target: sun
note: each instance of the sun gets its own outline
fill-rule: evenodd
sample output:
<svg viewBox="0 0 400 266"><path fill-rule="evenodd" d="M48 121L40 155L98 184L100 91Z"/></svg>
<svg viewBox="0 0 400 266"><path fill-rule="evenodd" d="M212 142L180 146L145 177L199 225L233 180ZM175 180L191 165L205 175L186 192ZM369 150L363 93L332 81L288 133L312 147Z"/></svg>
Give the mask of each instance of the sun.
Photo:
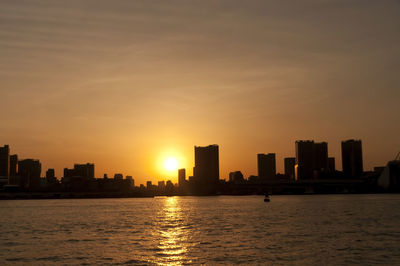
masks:
<svg viewBox="0 0 400 266"><path fill-rule="evenodd" d="M165 169L169 171L176 171L178 168L178 161L174 158L171 157L167 159L166 160L164 164Z"/></svg>

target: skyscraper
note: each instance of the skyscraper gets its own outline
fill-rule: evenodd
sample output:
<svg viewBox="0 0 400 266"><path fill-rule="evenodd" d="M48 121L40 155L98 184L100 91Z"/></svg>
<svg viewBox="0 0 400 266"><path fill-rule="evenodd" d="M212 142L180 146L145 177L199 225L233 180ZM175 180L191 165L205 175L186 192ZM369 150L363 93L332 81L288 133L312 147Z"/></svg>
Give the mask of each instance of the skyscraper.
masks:
<svg viewBox="0 0 400 266"><path fill-rule="evenodd" d="M317 172L327 171L328 167L328 146L327 142L322 142L320 143L314 143L315 151L315 163L314 170L319 171Z"/></svg>
<svg viewBox="0 0 400 266"><path fill-rule="evenodd" d="M203 147L195 146L195 159L194 176L197 183L201 186L204 193L212 193L216 191L216 188L219 182L219 149L218 145L208 145L210 146Z"/></svg>
<svg viewBox="0 0 400 266"><path fill-rule="evenodd" d="M22 186L25 184L21 184L21 180L19 176L18 175L18 156L16 155L11 155L10 158L10 175L8 179L8 184L13 185L18 185Z"/></svg>
<svg viewBox="0 0 400 266"><path fill-rule="evenodd" d="M296 154L296 158L295 173L296 180L307 179L313 179L318 178L318 175L322 172L326 172L328 169L328 146L326 142L316 143L313 141L308 140L304 141L295 141Z"/></svg>
<svg viewBox="0 0 400 266"><path fill-rule="evenodd" d="M313 177L314 161L315 154L314 151L314 141L296 141L295 143L296 155L296 159L295 174L296 180L305 179L310 179Z"/></svg>
<svg viewBox="0 0 400 266"><path fill-rule="evenodd" d="M8 179L10 175L10 152L9 145L5 145L4 147L0 147L0 177L6 178Z"/></svg>
<svg viewBox="0 0 400 266"><path fill-rule="evenodd" d="M284 163L285 175L289 176L291 180L295 178L295 164L296 159L294 157L290 157L288 158L284 158Z"/></svg>
<svg viewBox="0 0 400 266"><path fill-rule="evenodd" d="M26 187L33 189L38 188L40 185L41 169L41 164L39 160L30 159L26 159L24 160L20 160L18 163L18 173L21 178L21 183Z"/></svg>
<svg viewBox="0 0 400 266"><path fill-rule="evenodd" d="M275 153L270 153L266 154L257 154L258 175L260 179L274 179L276 176L276 157Z"/></svg>
<svg viewBox="0 0 400 266"><path fill-rule="evenodd" d="M13 177L17 176L18 170L18 155L14 154L16 155L11 155L10 158L10 176Z"/></svg>
<svg viewBox="0 0 400 266"><path fill-rule="evenodd" d="M351 139L351 140L342 141L341 145L342 151L342 162L343 170L344 174L348 177L357 177L362 175L363 171L362 145L361 140L355 140Z"/></svg>
<svg viewBox="0 0 400 266"><path fill-rule="evenodd" d="M183 169L179 169L178 172L178 181L179 187L181 187L185 186L186 182L186 171L183 167Z"/></svg>

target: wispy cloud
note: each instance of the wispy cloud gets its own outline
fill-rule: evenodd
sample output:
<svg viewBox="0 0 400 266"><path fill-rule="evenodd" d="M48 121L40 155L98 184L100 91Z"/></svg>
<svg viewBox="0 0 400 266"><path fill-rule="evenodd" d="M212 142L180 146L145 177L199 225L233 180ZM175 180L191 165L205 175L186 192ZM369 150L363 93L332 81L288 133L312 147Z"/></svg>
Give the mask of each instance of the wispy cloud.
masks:
<svg viewBox="0 0 400 266"><path fill-rule="evenodd" d="M94 130L93 142L104 137L102 123L106 124L104 131L111 136L118 136L118 129L113 134L112 127L132 132L132 138L157 135L157 128L201 128L198 132L244 132L246 128L253 129L252 137L261 142L265 136L293 137L296 130L305 135L319 130L317 123L323 116L328 129L334 129L340 132L358 132L372 138L377 129L372 126L377 121L384 121L390 132L400 132L395 111L400 97L399 57L399 1L326 0L288 1L199 1L136 1L120 0L52 1L48 0L20 1L2 0L0 12L0 137L4 140L13 136L24 137L14 131L36 130L35 141L39 143L45 127L54 130L45 136L63 134L65 139L79 139L78 129ZM386 141L398 142L397 135L393 134ZM283 129L281 133L273 132L273 128ZM200 133L194 133L198 139L203 139ZM376 108L376 102L385 107ZM343 127L336 121L343 121Z"/></svg>

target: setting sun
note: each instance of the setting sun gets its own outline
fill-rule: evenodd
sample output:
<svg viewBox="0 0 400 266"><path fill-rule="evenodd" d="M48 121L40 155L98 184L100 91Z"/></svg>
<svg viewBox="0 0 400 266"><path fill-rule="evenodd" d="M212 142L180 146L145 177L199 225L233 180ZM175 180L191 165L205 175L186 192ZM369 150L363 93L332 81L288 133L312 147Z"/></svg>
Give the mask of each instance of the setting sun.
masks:
<svg viewBox="0 0 400 266"><path fill-rule="evenodd" d="M176 171L178 167L178 163L176 159L174 158L168 158L165 162L164 166L166 170L171 171Z"/></svg>
<svg viewBox="0 0 400 266"><path fill-rule="evenodd" d="M148 161L151 161L151 158L157 158L153 160L154 164L149 165L149 173L152 173L154 170L154 174L158 180L162 180L167 179L174 181L172 182L177 182L178 172L178 168L186 168L193 162L188 162L187 158L190 153L184 150L178 149L173 145L168 146L162 146L158 147L158 152L153 154L149 157ZM180 145L175 145L178 147Z"/></svg>

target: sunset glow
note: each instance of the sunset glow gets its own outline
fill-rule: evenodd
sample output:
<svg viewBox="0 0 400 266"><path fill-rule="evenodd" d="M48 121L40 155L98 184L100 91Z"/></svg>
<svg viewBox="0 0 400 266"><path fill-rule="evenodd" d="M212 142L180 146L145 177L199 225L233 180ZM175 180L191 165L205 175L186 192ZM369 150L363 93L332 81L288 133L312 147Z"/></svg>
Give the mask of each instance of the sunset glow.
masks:
<svg viewBox="0 0 400 266"><path fill-rule="evenodd" d="M231 0L112 0L1 0L0 8L0 264L52 265L99 264L122 265L266 265L270 264L329 265L365 264L400 265L400 119L400 0L375 1L313 0L291 1L255 0L251 1Z"/></svg>
<svg viewBox="0 0 400 266"><path fill-rule="evenodd" d="M159 151L155 150L147 155L149 156L143 159L150 163L146 165L147 170L149 174L154 177L156 181L168 179L174 182L178 182L178 168L187 168L193 164L192 156L190 149L193 149L190 145L188 149L182 149L178 143L174 149L173 145L159 145Z"/></svg>
<svg viewBox="0 0 400 266"><path fill-rule="evenodd" d="M294 142L300 139L330 142L329 155L337 158L336 164L341 168L340 141L353 138L362 139L365 146L364 167L370 170L377 165L383 165L398 152L400 125L398 121L399 84L398 65L399 60L398 1L362 1L346 4L342 1L309 1L302 2L270 1L182 1L181 5L167 2L129 1L56 1L40 0L40 5L33 1L3 1L0 13L1 24L0 75L0 140L12 147L11 153L27 158L40 159L43 171L54 167L56 176L61 180L64 168L80 162L93 162L96 166L95 177L122 172L133 177L138 184L167 178L177 182L177 173L164 166L169 156L176 159L180 168L186 168L188 176L192 175L194 155L192 146L216 143L221 147L220 178L227 179L231 171L240 169L246 177L257 174L256 154L275 152L277 172L284 173L284 157L295 157Z"/></svg>
<svg viewBox="0 0 400 266"><path fill-rule="evenodd" d="M164 166L166 170L171 171L176 171L178 168L178 161L174 158L170 157L172 158L168 158L165 162Z"/></svg>

